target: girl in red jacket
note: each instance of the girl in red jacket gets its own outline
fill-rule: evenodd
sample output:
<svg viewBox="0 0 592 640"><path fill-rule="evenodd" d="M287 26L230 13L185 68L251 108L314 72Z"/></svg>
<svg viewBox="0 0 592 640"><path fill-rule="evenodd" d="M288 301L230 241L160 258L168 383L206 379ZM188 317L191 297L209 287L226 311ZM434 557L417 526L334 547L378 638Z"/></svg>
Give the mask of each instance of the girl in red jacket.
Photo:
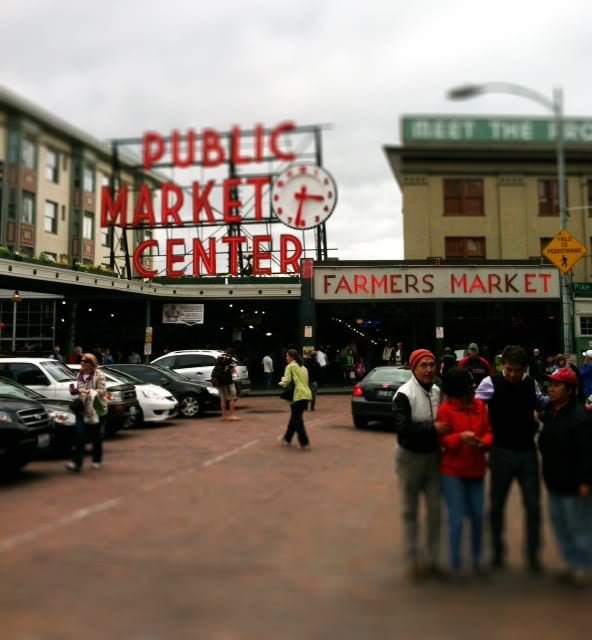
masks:
<svg viewBox="0 0 592 640"><path fill-rule="evenodd" d="M486 468L485 453L492 443L493 439L486 406L484 402L474 397L474 386L472 376L468 370L460 368L453 368L446 373L441 388L447 399L440 405L438 412L438 421L452 426L452 432L440 438L442 453L440 465L441 485L448 512L449 544L451 568L457 575L461 569L461 545L463 524L465 517L469 517L471 524L471 536L472 562L475 573L480 573L481 567L484 509L484 479Z"/></svg>

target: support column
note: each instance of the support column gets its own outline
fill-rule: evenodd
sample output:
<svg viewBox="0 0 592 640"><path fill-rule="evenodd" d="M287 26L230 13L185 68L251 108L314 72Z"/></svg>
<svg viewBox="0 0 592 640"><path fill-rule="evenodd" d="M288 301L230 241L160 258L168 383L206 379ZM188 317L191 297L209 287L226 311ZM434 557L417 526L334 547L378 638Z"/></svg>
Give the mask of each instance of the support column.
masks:
<svg viewBox="0 0 592 640"><path fill-rule="evenodd" d="M63 353L64 357L69 356L73 351L75 345L76 335L75 336L76 328L76 323L77 303L75 300L71 300L66 303L65 317L65 338L63 348Z"/></svg>
<svg viewBox="0 0 592 640"><path fill-rule="evenodd" d="M153 357L152 353L149 354L145 352L148 350L152 351L153 337L153 329L151 323L151 302L148 298L146 301L145 330L144 349L144 363L148 364Z"/></svg>
<svg viewBox="0 0 592 640"><path fill-rule="evenodd" d="M442 300L435 300L434 317L434 324L435 354L438 363L440 362L444 351L445 338L444 331L444 304Z"/></svg>
<svg viewBox="0 0 592 640"><path fill-rule="evenodd" d="M315 303L313 297L313 286L314 264L313 259L303 259L300 264L301 284L301 296L299 308L299 337L300 349L302 354L314 350L316 345L316 314Z"/></svg>

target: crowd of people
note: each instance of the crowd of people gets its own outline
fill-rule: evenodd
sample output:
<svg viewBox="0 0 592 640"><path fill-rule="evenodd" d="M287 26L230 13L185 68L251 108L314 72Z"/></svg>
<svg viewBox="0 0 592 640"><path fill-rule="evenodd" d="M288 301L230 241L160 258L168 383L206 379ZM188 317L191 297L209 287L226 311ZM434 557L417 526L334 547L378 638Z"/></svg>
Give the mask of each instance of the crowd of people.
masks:
<svg viewBox="0 0 592 640"><path fill-rule="evenodd" d="M442 577L446 574L440 564L440 512L442 499L446 506L448 527L449 571L454 580L462 577L461 539L465 518L471 523L471 567L474 575L483 575L486 569L502 570L508 561L505 519L506 504L512 484L516 481L521 491L526 525L525 564L534 575L540 575L544 569L541 559L541 497L538 447L542 464L542 477L548 493L550 522L566 567L559 579L577 587L590 586L592 578L592 416L586 412L578 394L579 382L576 372L563 361L551 371L543 374L544 387L529 373L529 356L521 346L509 345L502 351L497 372L479 355L477 345L471 343L467 357L457 363L450 360L437 363L434 355L427 349L414 350L408 358L413 376L396 393L393 404L397 432L396 467L399 479L407 572L413 580L429 576ZM485 510L485 474L489 471L489 522L491 534L491 552L488 568L483 562L483 525ZM421 549L419 530L419 500L423 495L427 508L427 549ZM442 373L442 390L435 383L437 372Z"/></svg>

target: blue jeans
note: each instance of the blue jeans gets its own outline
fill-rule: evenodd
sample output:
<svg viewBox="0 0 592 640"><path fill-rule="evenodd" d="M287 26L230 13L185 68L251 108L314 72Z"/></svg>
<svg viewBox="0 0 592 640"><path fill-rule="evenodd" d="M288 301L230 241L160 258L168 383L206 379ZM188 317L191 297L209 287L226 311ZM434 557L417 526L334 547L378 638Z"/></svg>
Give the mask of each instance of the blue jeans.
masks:
<svg viewBox="0 0 592 640"><path fill-rule="evenodd" d="M512 483L517 480L521 490L523 503L526 514L527 542L528 561L532 564L537 563L540 546L540 538L541 518L539 468L538 455L534 446L526 451L517 451L493 446L490 452L489 460L490 472L490 512L493 558L495 563L503 563L505 554L505 543L503 538L505 506Z"/></svg>
<svg viewBox="0 0 592 640"><path fill-rule="evenodd" d="M78 469L82 469L86 444L89 439L92 444L92 463L101 463L103 456L103 424L106 417L101 417L99 423L95 424L88 424L84 423L83 414L77 414L76 419L74 452L73 453L72 460Z"/></svg>
<svg viewBox="0 0 592 640"><path fill-rule="evenodd" d="M484 497L484 482L483 478L471 479L441 475L441 488L447 507L448 519L450 564L453 571L459 571L462 565L461 556L462 531L465 518L469 518L471 525L471 540L472 562L474 568L479 568L481 559L483 543Z"/></svg>
<svg viewBox="0 0 592 640"><path fill-rule="evenodd" d="M569 568L573 570L592 570L592 497L565 496L549 492L550 521L562 555Z"/></svg>

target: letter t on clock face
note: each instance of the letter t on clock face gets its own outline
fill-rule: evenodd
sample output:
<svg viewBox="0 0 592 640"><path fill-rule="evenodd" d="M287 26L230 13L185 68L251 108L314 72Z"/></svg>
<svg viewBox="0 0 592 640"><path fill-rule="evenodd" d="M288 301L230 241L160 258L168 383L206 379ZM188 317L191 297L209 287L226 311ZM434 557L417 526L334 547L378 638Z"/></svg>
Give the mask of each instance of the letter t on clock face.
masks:
<svg viewBox="0 0 592 640"><path fill-rule="evenodd" d="M271 197L272 204L275 215L286 225L295 229L311 229L325 222L334 211L337 199L337 193L336 184L332 176L323 168L313 165L292 165L282 172L272 186Z"/></svg>

